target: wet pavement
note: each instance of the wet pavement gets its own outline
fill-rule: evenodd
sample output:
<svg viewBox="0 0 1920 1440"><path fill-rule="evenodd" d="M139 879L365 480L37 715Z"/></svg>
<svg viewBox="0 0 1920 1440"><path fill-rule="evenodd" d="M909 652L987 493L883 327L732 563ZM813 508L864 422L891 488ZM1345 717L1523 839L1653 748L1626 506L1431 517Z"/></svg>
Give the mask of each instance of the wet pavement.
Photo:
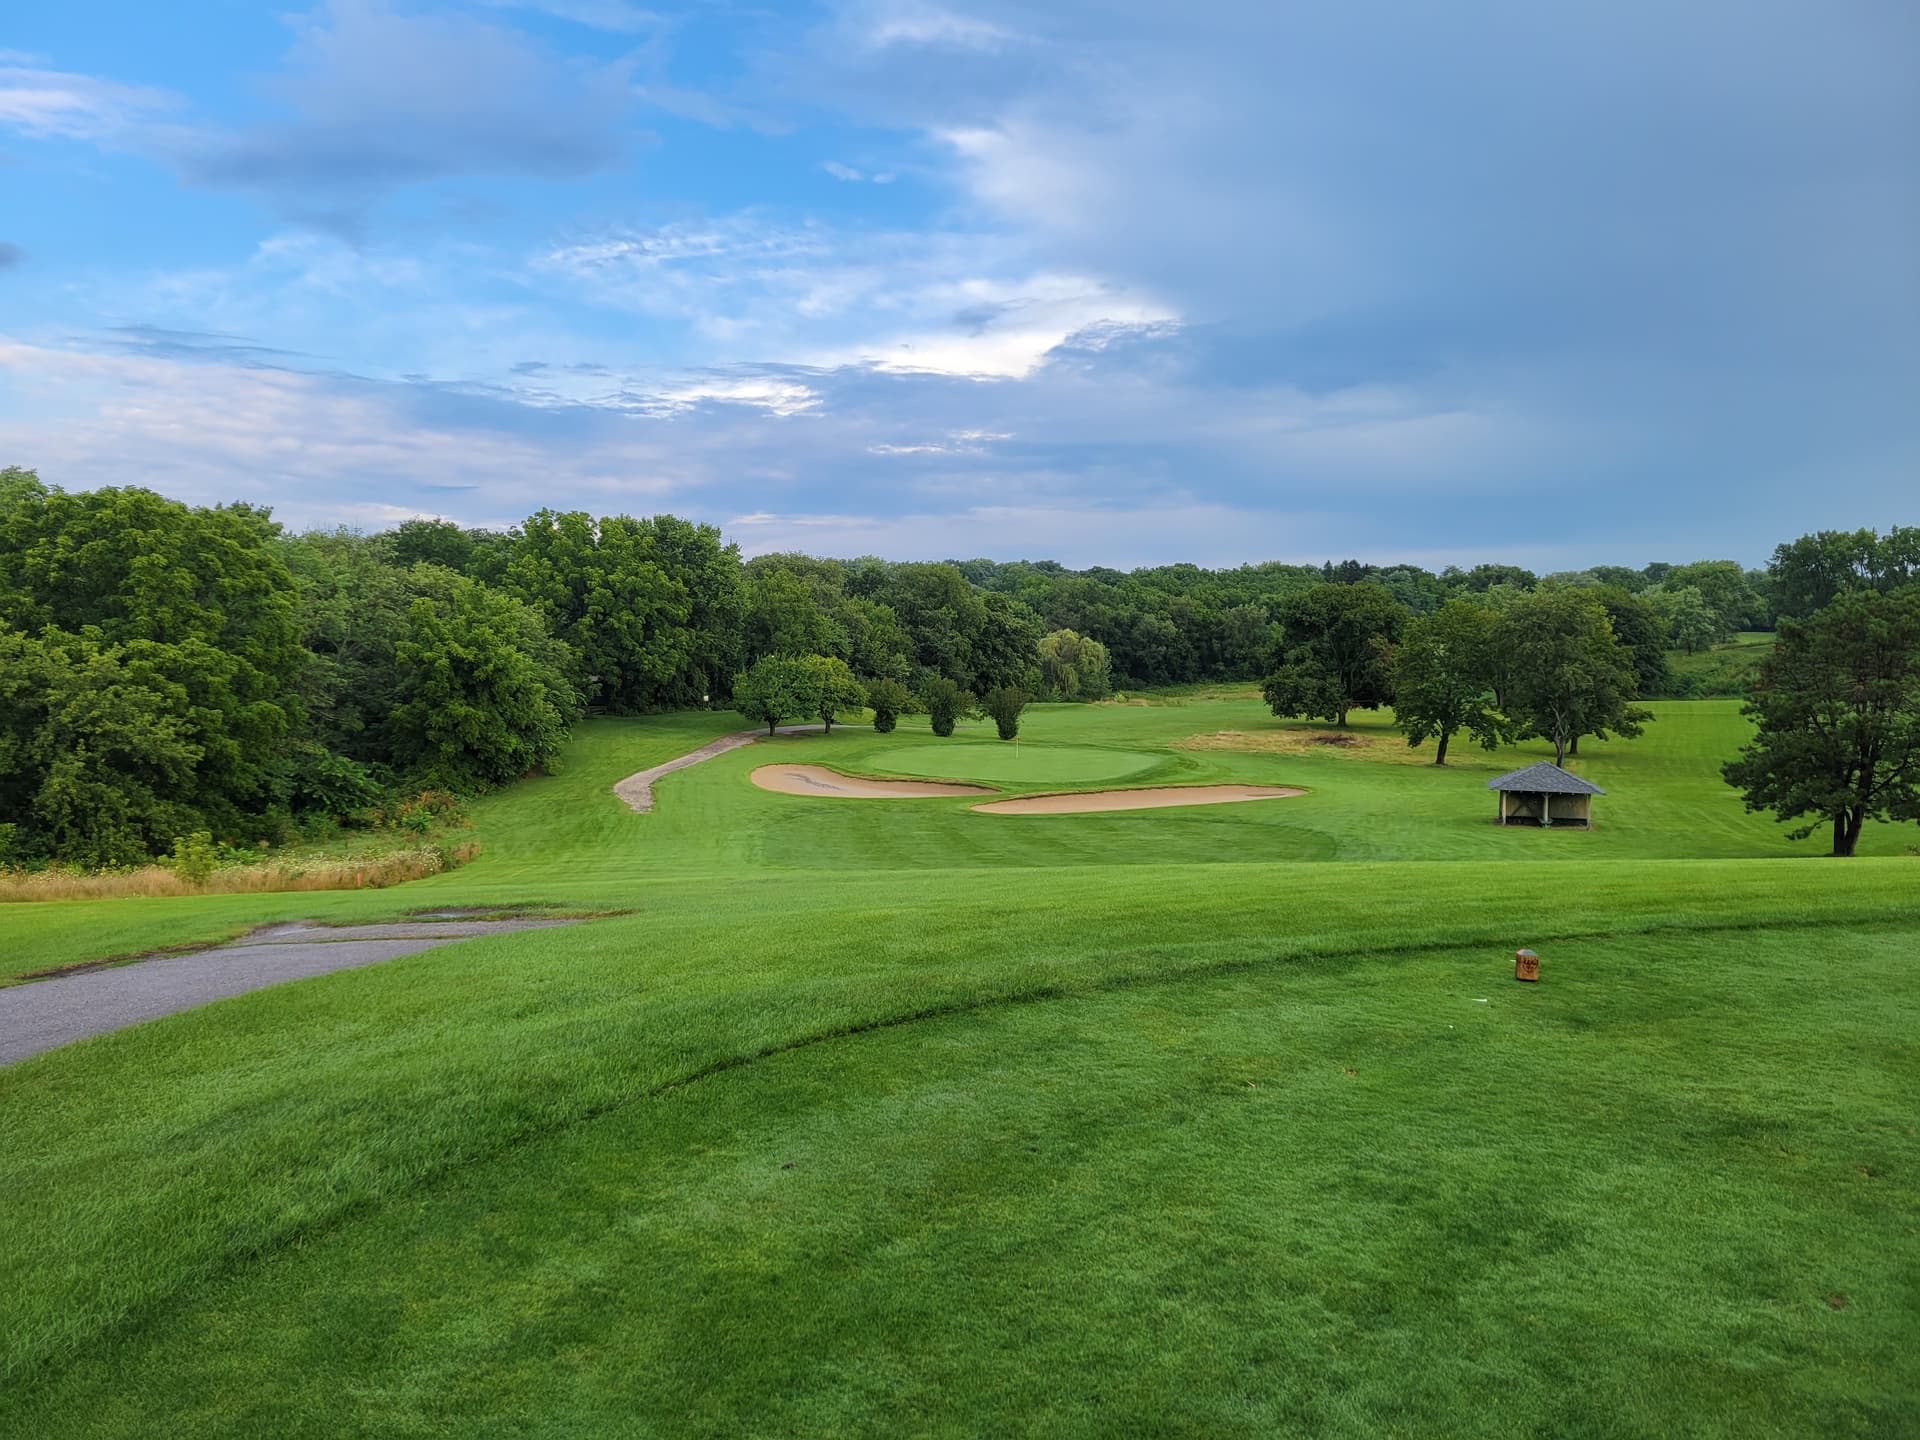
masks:
<svg viewBox="0 0 1920 1440"><path fill-rule="evenodd" d="M306 924L273 925L222 947L45 979L0 989L0 1064L10 1063L71 1042L276 984L383 962L465 939L572 923L563 919L482 920L422 917L402 922L335 927Z"/></svg>

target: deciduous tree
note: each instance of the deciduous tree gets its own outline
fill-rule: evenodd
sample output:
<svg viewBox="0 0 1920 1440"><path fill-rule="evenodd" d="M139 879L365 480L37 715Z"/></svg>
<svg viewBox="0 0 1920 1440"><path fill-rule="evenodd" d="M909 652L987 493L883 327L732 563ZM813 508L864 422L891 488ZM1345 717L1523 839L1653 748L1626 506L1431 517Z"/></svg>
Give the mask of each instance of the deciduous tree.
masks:
<svg viewBox="0 0 1920 1440"><path fill-rule="evenodd" d="M813 657L772 654L761 657L746 673L733 677L732 692L734 708L751 721L765 724L771 736L781 724L819 713L821 697L819 673Z"/></svg>
<svg viewBox="0 0 1920 1440"><path fill-rule="evenodd" d="M1503 674L1504 710L1516 723L1518 737L1544 737L1556 746L1555 764L1563 764L1580 736L1638 735L1651 713L1636 707L1637 677L1631 652L1617 642L1604 606L1588 591L1562 589L1524 594L1506 609L1495 628L1494 642Z"/></svg>
<svg viewBox="0 0 1920 1440"><path fill-rule="evenodd" d="M1395 651L1393 676L1395 716L1400 730L1415 747L1430 737L1437 740L1435 764L1444 766L1452 736L1464 729L1490 751L1507 739L1511 727L1495 703L1493 649L1496 614L1466 599L1450 599L1432 614L1412 620Z"/></svg>
<svg viewBox="0 0 1920 1440"><path fill-rule="evenodd" d="M1764 660L1746 712L1758 728L1739 759L1724 766L1725 779L1744 792L1747 809L1772 811L1785 820L1808 820L1791 834L1802 839L1823 823L1832 825L1832 854L1851 857L1868 819L1920 819L1920 585L1884 594L1868 589L1846 591L1806 620L1783 619L1776 649Z"/></svg>
<svg viewBox="0 0 1920 1440"><path fill-rule="evenodd" d="M845 662L838 657L808 656L814 671L818 694L815 713L819 716L827 733L844 712L863 708L866 700L865 689Z"/></svg>
<svg viewBox="0 0 1920 1440"><path fill-rule="evenodd" d="M1852 531L1820 531L1776 547L1769 568L1774 590L1774 608L1780 617L1808 618L1843 593L1863 588L1888 593L1920 578L1920 527L1894 527L1883 537L1871 528Z"/></svg>
<svg viewBox="0 0 1920 1440"><path fill-rule="evenodd" d="M1391 653L1408 613L1385 589L1366 581L1353 584L1325 583L1283 602L1278 619L1283 633L1272 670L1263 686L1263 694L1275 715L1331 720L1345 727L1351 708L1376 708L1392 699Z"/></svg>
<svg viewBox="0 0 1920 1440"><path fill-rule="evenodd" d="M1087 638L1070 629L1060 629L1043 636L1037 647L1042 686L1048 696L1062 701L1091 700L1105 697L1111 691L1111 662L1107 648L1098 641Z"/></svg>
<svg viewBox="0 0 1920 1440"><path fill-rule="evenodd" d="M386 723L396 765L421 779L459 789L497 785L553 763L579 706L569 673L574 659L564 644L550 637L542 616L507 595L437 566L420 565L408 574L412 595L403 632L395 644L396 701Z"/></svg>

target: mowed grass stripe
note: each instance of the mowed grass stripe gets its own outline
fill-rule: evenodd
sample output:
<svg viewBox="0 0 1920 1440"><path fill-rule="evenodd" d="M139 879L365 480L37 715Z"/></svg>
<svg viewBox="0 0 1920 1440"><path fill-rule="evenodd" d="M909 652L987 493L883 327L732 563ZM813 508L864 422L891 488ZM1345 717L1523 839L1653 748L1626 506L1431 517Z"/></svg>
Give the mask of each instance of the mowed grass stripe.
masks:
<svg viewBox="0 0 1920 1440"><path fill-rule="evenodd" d="M1362 954L973 1011L785 1053L549 1134L195 1292L14 1393L4 1416L23 1433L823 1434L998 1433L1773 1435L1903 1433L1916 1415L1896 1384L1913 1342L1912 1280L1894 1268L1916 1201L1916 987L1902 931L1828 929L1565 942L1549 951L1546 984L1518 988L1484 949Z"/></svg>
<svg viewBox="0 0 1920 1440"><path fill-rule="evenodd" d="M1281 805L1218 806L1205 813L1098 814L1019 827L968 812L967 801L934 799L880 810L762 793L746 779L753 766L785 760L880 776L888 753L930 744L923 719L885 737L858 730L767 741L663 779L655 813L635 816L609 792L613 781L739 728L739 716L711 713L586 722L558 771L478 801L473 832L486 848L463 869L388 891L0 905L0 984L11 974L177 944L226 940L255 924L299 918L354 920L392 917L414 907L532 902L593 910L645 904L662 888L687 883L719 896L717 917L762 882L797 876L802 892L820 888L811 872L830 872L835 887L851 875L899 873L898 889L921 884L906 872L1310 861L1564 861L1584 866L1606 860L1807 857L1824 850L1822 836L1795 844L1771 817L1749 814L1718 773L1749 732L1736 701L1661 702L1643 740L1587 743L1580 769L1608 789L1592 833L1504 830L1492 824L1488 777L1551 754L1535 743L1487 755L1463 743L1446 770L1339 755L1164 749L1226 730L1259 742L1303 729L1271 718L1254 697L1206 694L1156 706L1034 706L1022 732L1039 744L1161 746L1165 762L1126 783L1235 783L1303 786L1311 793ZM1862 838L1862 855L1901 855L1920 842L1916 827L1877 825ZM1360 713L1353 733L1401 758L1411 754L1383 715ZM972 731L954 750L1012 751ZM995 783L1006 791L1100 787L1010 784Z"/></svg>
<svg viewBox="0 0 1920 1440"><path fill-rule="evenodd" d="M535 1137L691 1078L821 1038L952 1011L1222 970L1476 940L1495 958L1519 942L1619 931L1637 901L1641 930L1920 920L1915 868L1898 862L1606 866L1571 896L1559 866L1265 867L1134 873L1127 887L1060 887L1063 872L1003 877L988 889L959 874L942 890L888 901L873 878L844 887L834 904L742 906L716 926L712 895L689 889L643 916L481 941L323 980L270 990L44 1055L0 1072L0 1126L9 1136L0 1181L14 1202L0 1288L13 1297L5 1363L16 1376L91 1342L101 1332L205 1279Z"/></svg>

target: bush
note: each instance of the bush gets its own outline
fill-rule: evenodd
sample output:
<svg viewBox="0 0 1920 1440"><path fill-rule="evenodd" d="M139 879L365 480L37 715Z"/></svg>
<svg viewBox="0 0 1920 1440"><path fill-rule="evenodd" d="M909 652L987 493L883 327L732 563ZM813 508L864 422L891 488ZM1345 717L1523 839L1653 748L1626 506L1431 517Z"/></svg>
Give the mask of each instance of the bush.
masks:
<svg viewBox="0 0 1920 1440"><path fill-rule="evenodd" d="M899 715L907 712L912 703L912 696L903 684L891 678L882 678L869 683L866 694L867 703L873 714L873 727L876 733L886 734L894 731Z"/></svg>
<svg viewBox="0 0 1920 1440"><path fill-rule="evenodd" d="M973 710L975 703L973 697L951 680L944 677L937 677L928 683L923 699L930 717L931 728L936 736L947 737L952 736L958 719Z"/></svg>
<svg viewBox="0 0 1920 1440"><path fill-rule="evenodd" d="M210 832L198 831L190 835L175 838L167 866L181 881L194 885L204 885L218 865L219 856Z"/></svg>
<svg viewBox="0 0 1920 1440"><path fill-rule="evenodd" d="M1016 739L1022 712L1031 698L1025 691L1009 686L1000 686L988 691L981 700L981 707L995 722L1000 740Z"/></svg>

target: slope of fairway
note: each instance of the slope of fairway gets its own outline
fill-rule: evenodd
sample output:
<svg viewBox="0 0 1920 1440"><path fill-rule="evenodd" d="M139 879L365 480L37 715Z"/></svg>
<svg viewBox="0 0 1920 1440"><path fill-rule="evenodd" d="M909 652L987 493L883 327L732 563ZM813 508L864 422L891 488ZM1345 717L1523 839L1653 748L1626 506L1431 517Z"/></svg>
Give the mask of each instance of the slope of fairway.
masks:
<svg viewBox="0 0 1920 1440"><path fill-rule="evenodd" d="M1333 746L1238 695L1030 711L1022 746L1148 757L1133 783L1288 785L1308 792L1280 803L1019 821L969 812L977 796L852 805L758 790L747 775L776 760L877 777L915 747L978 765L1014 752L975 729L938 744L924 730L778 738L666 776L645 816L610 794L612 782L738 727L722 714L587 723L558 771L478 803L479 861L396 891L0 906L0 955L12 972L213 936L272 918L358 919L422 908L540 903L613 918L474 942L213 1005L0 1068L0 1182L10 1202L0 1262L0 1434L1063 1433L1901 1434L1919 1422L1901 1364L1920 1344L1910 1246L1920 1160L1920 869L1913 827L1873 829L1857 861L1833 862L1742 807L1716 771L1745 733L1734 704L1664 704L1644 740L1589 745L1578 766L1607 788L1593 832L1503 831L1484 784L1540 747L1418 766L1376 716ZM1517 944L1546 956L1539 989L1509 979ZM1076 787L1004 777L1008 795Z"/></svg>
<svg viewBox="0 0 1920 1440"><path fill-rule="evenodd" d="M593 909L632 907L663 882L739 886L784 872L810 888L805 872L866 873L956 869L1426 859L1497 861L1808 857L1825 851L1824 835L1795 843L1772 817L1747 813L1718 772L1749 732L1736 701L1658 702L1644 739L1588 743L1577 767L1606 788L1592 832L1503 829L1493 824L1487 778L1552 754L1535 742L1489 755L1462 744L1447 768L1393 762L1412 754L1382 715L1359 713L1352 733L1378 747L1362 754L1173 748L1230 731L1256 747L1321 729L1275 720L1251 693L1149 706L1044 706L1030 709L1022 733L1048 745L1127 745L1162 758L1132 783L1288 785L1311 792L1281 804L1076 816L1071 822L1017 827L968 812L966 799L930 799L908 806L836 806L758 791L746 778L755 766L783 760L884 777L890 754L936 746L921 721L887 737L858 729L764 741L661 780L654 813L636 816L608 793L613 781L739 728L739 716L716 712L586 722L556 774L523 782L477 803L474 830L485 852L462 870L385 891L0 905L0 981L11 974L191 941L227 939L256 923L293 918L368 919L434 906L539 903ZM1873 826L1862 836L1861 855L1901 855L1920 841L1916 827ZM951 743L955 755L988 756L1015 750L974 726ZM1061 783L994 781L1006 793L1075 788Z"/></svg>
<svg viewBox="0 0 1920 1440"><path fill-rule="evenodd" d="M312 1057L328 1104L253 1085L247 1105L198 1100L197 1136L222 1112L261 1200L314 1213L287 1184L297 1153L392 1154L384 1122L421 1135L430 1116L520 1109L521 1137L424 1185L404 1170L289 1248L254 1226L229 1235L232 1255L11 1389L0 1422L17 1434L604 1433L890 1435L906 1430L1104 1434L1144 1427L1213 1434L1653 1433L1683 1413L1693 1434L1898 1433L1920 1416L1898 1385L1915 1337L1913 1276L1886 1262L1909 1246L1920 1152L1913 1130L1920 995L1904 931L1828 927L1563 942L1546 948L1547 984L1516 987L1498 948L1355 952L1231 966L1202 979L1087 983L834 1037L680 1085L616 1076L619 1037L543 1020L509 1040L463 1024L432 1036L439 1062L396 1067L394 1012L335 1035L351 1053L379 1045L385 1106L333 1056ZM635 986L630 1030L664 1058L689 1036ZM232 1029L190 1053L230 1075L260 1064ZM82 1196L47 1176L20 1196L30 1236L48 1209ZM562 1122L550 1087L574 1072L607 1098ZM189 1077L177 1055L148 1046L120 1058L175 1086ZM80 1202L62 1242L78 1253L98 1210ZM603 958L561 993L584 998L613 976ZM189 1206L217 1204L219 1170L199 1173ZM136 1190L157 1177L124 1159L111 1173ZM337 1170L321 1195L350 1200L355 1170ZM301 1109L331 1133L324 1144L295 1123ZM739 1024L757 1007L720 1001Z"/></svg>

